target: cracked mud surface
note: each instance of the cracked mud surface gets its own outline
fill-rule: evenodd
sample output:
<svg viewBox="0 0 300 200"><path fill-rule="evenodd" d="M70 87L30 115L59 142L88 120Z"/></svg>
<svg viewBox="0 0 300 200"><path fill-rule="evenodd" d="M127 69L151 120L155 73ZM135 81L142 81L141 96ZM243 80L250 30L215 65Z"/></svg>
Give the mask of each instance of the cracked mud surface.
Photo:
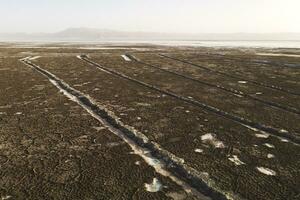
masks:
<svg viewBox="0 0 300 200"><path fill-rule="evenodd" d="M270 135L253 130L203 109L105 72L77 58L78 54L89 54L91 60L109 68L144 82L189 98L197 100L242 117L299 135L299 115L267 106L249 99L238 97L218 89L198 84L133 61L127 62L120 56L128 53L145 62L204 81L212 82L239 90L266 100L290 106L299 109L299 96L287 94L267 88L241 82L156 55L162 53L183 59L229 73L286 88L299 92L299 69L287 68L281 70L256 63L244 65L241 61L220 58L202 59L201 55L206 51L213 52L218 50L163 48L148 47L145 51L123 50L42 49L1 49L0 68L1 72L0 119L1 126L0 147L1 176L0 183L0 193L2 197L9 196L14 199L70 199L193 199L184 190L169 179L159 175L138 156L130 153L133 152L126 143L106 129L79 106L62 95L46 78L22 63L18 59L32 55L42 57L32 61L62 79L71 86L89 96L114 113L122 122L135 128L166 150L181 158L185 163L206 177L220 191L234 193L236 199L298 199L300 194L299 146ZM151 182L156 176L165 187L157 193L146 192L144 185ZM227 50L228 56L242 58L246 61L263 58L235 50ZM262 57L274 62L296 63L299 59L268 58ZM275 176L267 175L256 169L270 169L275 172ZM274 75L277 81L272 80Z"/></svg>
<svg viewBox="0 0 300 200"><path fill-rule="evenodd" d="M139 157L133 154L131 149L120 139L111 133L98 122L91 117L80 107L60 94L46 79L13 58L1 59L1 94L1 111L0 120L1 126L0 147L1 151L0 158L1 166L0 193L3 198L10 195L12 199L169 199L168 194L188 196L181 188L167 179L159 175ZM144 184L152 181L153 177L157 177L166 188L156 193L149 193L144 188Z"/></svg>

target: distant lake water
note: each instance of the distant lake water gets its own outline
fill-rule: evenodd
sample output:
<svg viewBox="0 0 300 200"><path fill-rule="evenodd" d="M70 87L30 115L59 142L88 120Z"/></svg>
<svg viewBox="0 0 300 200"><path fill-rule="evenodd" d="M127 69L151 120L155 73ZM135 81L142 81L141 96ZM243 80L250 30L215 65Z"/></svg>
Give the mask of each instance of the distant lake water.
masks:
<svg viewBox="0 0 300 200"><path fill-rule="evenodd" d="M14 46L23 47L34 47L38 48L42 45L51 45L59 48L59 45L65 45L66 48L69 45L75 44L80 45L90 45L89 48L93 48L97 49L106 45L112 46L117 45L143 45L148 44L159 45L185 47L183 46L192 47L203 47L238 48L238 47L245 48L295 48L300 49L300 40L291 41L274 41L276 40L262 41L264 40L257 41L243 40L245 41L213 40L170 40L171 41L163 40L120 40L111 40L89 41L61 41L47 41L25 42L15 42ZM46 49L50 47L45 46Z"/></svg>
<svg viewBox="0 0 300 200"><path fill-rule="evenodd" d="M247 48L299 48L300 50L300 40L287 40L283 41L277 40L255 40L257 41L251 40L233 41L227 40L221 41L223 40L169 40L171 41L163 40L156 40L158 41L152 40L133 40L131 41L118 40L114 41L102 41L98 43L107 44L124 44L128 45L135 44L151 44L158 45L175 46L179 46L202 47L211 47L234 48L240 47Z"/></svg>
<svg viewBox="0 0 300 200"><path fill-rule="evenodd" d="M210 47L235 47L264 48L300 48L300 40L296 40L298 41L160 41L150 42L148 43L163 45L177 46L181 46Z"/></svg>

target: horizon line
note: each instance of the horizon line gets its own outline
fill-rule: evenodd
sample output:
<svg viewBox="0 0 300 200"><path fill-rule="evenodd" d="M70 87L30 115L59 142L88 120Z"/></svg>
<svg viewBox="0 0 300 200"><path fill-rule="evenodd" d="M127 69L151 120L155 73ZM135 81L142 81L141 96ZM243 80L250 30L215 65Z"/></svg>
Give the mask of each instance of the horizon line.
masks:
<svg viewBox="0 0 300 200"><path fill-rule="evenodd" d="M127 33L125 32L132 33L146 33L165 34L185 34L189 35L206 34L224 34L222 35L231 34L300 34L300 32L293 32L289 31L283 32L285 31L277 32L218 32L172 32L152 31L143 30L141 31L135 30L137 31L123 30L103 28L83 27L68 27L70 28L66 28L54 31L54 32L29 32L24 31L10 32L1 32L0 30L0 34L53 34L62 32L73 29L83 29L90 30L118 32L122 32Z"/></svg>

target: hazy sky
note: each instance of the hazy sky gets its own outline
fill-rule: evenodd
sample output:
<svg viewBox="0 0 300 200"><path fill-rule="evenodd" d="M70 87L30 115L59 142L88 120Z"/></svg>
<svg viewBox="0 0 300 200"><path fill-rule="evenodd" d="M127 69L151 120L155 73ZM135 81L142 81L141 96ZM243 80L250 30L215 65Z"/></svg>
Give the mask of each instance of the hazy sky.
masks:
<svg viewBox="0 0 300 200"><path fill-rule="evenodd" d="M252 32L300 32L300 0L0 0L0 32L56 32L71 27L85 27L133 31L177 32L205 33Z"/></svg>

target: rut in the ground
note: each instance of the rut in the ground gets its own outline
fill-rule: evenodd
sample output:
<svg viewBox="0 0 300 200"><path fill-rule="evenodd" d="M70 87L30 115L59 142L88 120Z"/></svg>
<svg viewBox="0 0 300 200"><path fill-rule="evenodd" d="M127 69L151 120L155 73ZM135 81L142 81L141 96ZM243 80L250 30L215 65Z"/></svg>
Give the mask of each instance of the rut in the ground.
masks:
<svg viewBox="0 0 300 200"><path fill-rule="evenodd" d="M50 72L29 61L31 58L20 59L25 64L42 74L66 96L71 100L79 104L83 108L92 116L105 126L109 130L127 143L137 155L141 156L148 164L154 168L156 172L169 178L177 184L181 186L185 191L200 199L224 200L233 196L233 194L226 192L226 195L221 192L218 188L203 180L199 175L200 173L184 164L179 162L179 158L167 151L161 148L158 144L151 141L144 135L133 128L123 124L113 113L105 108L98 105L89 97L81 92L73 88Z"/></svg>
<svg viewBox="0 0 300 200"><path fill-rule="evenodd" d="M87 56L83 55L78 58L100 69L109 73L138 84L142 86L159 92L185 102L201 108L222 117L226 118L242 125L246 127L251 129L258 130L264 133L268 133L276 137L283 138L289 140L295 144L300 144L300 137L296 133L292 133L287 131L283 131L257 122L254 122L250 120L227 112L201 102L193 99L176 94L171 91L167 91L155 86L136 79L128 76L124 74L103 66L91 60Z"/></svg>
<svg viewBox="0 0 300 200"><path fill-rule="evenodd" d="M207 82L197 79L193 78L189 76L172 71L153 65L136 58L130 54L126 54L127 56L136 62L161 71L166 72L170 74L176 75L176 76L190 80L200 84L219 89L229 93L247 98L251 100L257 101L266 105L267 106L278 109L284 110L284 111L300 115L300 111L296 108L289 106L279 104L271 101L267 101L250 95L238 90L231 88L227 88L221 85L219 85Z"/></svg>
<svg viewBox="0 0 300 200"><path fill-rule="evenodd" d="M196 67L224 76L229 77L236 80L240 80L242 79L250 83L275 90L287 93L288 94L300 96L300 93L283 88L278 86L266 84L266 83L259 82L245 78L246 77L240 77L217 70L214 70L204 66L197 64L184 60L176 58L163 54L157 54L162 57L163 57L183 63Z"/></svg>

